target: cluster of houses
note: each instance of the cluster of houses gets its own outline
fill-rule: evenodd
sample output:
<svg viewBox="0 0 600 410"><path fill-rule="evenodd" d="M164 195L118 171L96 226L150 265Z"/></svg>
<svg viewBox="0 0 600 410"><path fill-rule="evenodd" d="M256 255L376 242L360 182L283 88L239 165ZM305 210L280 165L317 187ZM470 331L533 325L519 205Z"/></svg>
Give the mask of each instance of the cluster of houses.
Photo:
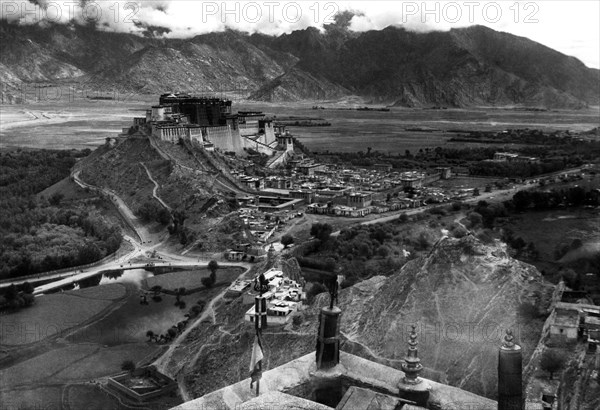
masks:
<svg viewBox="0 0 600 410"><path fill-rule="evenodd" d="M566 290L562 281L559 285L560 293L551 316L549 333L551 343L562 344L571 344L579 341L583 341L588 344L588 349L592 351L600 350L600 306L594 304L588 297L587 292L579 291Z"/></svg>
<svg viewBox="0 0 600 410"><path fill-rule="evenodd" d="M257 194L238 199L242 207L266 213L268 220L249 222L255 225L265 225L265 232L274 227L273 222L284 223L302 210L308 213L350 217L363 217L372 213L381 213L422 206L426 202L446 202L452 198L440 189L423 186L435 180L451 178L451 168L443 167L436 169L434 174L427 175L419 171L391 172L391 164L379 164L369 170L341 168L315 163L301 155L294 155L286 162L292 173L285 175L274 175L266 177L249 176L241 172L232 172L239 182ZM255 212L249 218L260 219ZM405 193L407 189L412 190L410 194Z"/></svg>
<svg viewBox="0 0 600 410"><path fill-rule="evenodd" d="M523 156L515 153L502 152L498 152L494 154L492 161L498 162L521 163L539 163L540 159L536 157Z"/></svg>
<svg viewBox="0 0 600 410"><path fill-rule="evenodd" d="M301 310L303 301L306 299L306 294L303 289L305 283L300 283L285 276L283 272L275 268L271 268L263 274L266 281L268 282L269 288L263 295L267 301L267 325L282 325L288 323L294 312ZM252 305L245 314L244 320L253 323L256 315L254 302L258 293L252 286L255 281L249 280L237 280L232 284L228 290L228 294L232 296L242 296L242 303Z"/></svg>
<svg viewBox="0 0 600 410"><path fill-rule="evenodd" d="M223 255L226 260L231 261L245 261L256 262L265 258L266 252L263 247L259 245L255 245L248 243L240 243L229 249L226 250Z"/></svg>
<svg viewBox="0 0 600 410"><path fill-rule="evenodd" d="M314 203L307 205L306 213L323 214L346 217L363 217L372 213L383 213L403 209L420 207L423 202L419 199L413 199L405 197L401 197L393 198L388 201L373 200L373 193L354 193L341 197L335 197L326 203Z"/></svg>

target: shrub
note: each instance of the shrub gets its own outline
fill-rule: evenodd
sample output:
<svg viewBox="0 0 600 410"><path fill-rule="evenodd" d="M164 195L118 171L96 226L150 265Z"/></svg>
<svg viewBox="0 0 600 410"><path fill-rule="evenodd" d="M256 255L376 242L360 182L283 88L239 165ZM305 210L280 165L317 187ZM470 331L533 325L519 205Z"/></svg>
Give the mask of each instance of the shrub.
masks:
<svg viewBox="0 0 600 410"><path fill-rule="evenodd" d="M214 284L214 282L211 278L210 275L209 277L205 277L201 279L201 283L207 288L211 288Z"/></svg>
<svg viewBox="0 0 600 410"><path fill-rule="evenodd" d="M132 372L136 369L136 366L134 362L130 360L126 360L122 362L121 367L122 370Z"/></svg>
<svg viewBox="0 0 600 410"><path fill-rule="evenodd" d="M473 228L481 224L483 220L482 215L476 212L472 212L468 214L469 226L471 228Z"/></svg>
<svg viewBox="0 0 600 410"><path fill-rule="evenodd" d="M457 238L461 238L465 237L468 233L467 229L461 225L457 224L455 224L450 231L453 237Z"/></svg>
<svg viewBox="0 0 600 410"><path fill-rule="evenodd" d="M518 314L522 319L529 320L537 318L540 316L539 312L537 307L528 303L521 303L518 307Z"/></svg>

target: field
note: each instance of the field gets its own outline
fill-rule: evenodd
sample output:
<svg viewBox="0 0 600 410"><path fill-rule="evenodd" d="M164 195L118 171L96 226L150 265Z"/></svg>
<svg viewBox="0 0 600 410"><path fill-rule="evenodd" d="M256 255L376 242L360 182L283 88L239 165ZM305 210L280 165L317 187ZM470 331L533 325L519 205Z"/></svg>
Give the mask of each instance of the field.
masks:
<svg viewBox="0 0 600 410"><path fill-rule="evenodd" d="M453 109L443 110L394 108L387 112L326 109L317 111L311 109L312 103L273 104L242 101L234 101L233 110L261 110L274 117L304 116L311 117L318 116L331 123L329 127L289 127L290 131L313 152L327 150L353 152L365 150L368 145L377 151L403 153L407 148L413 152L421 148L433 147L450 144L447 140L456 135L452 130L503 130L507 128L535 128L547 130L565 130L584 131L599 126L598 108L573 111L558 110L543 112L535 112L496 108ZM63 101L59 107L55 104L45 103L22 105L2 105L0 120L0 148L22 147L41 148L91 148L103 144L106 137L116 136L122 128L130 126L133 116L141 116L146 108L157 102L158 96L143 95L125 102L82 99L73 102ZM462 146L466 143L455 143Z"/></svg>
<svg viewBox="0 0 600 410"><path fill-rule="evenodd" d="M116 300L125 297L126 291L121 284L114 284L105 286L90 288L58 294L45 295L37 298L33 306L2 317L2 330L0 334L0 345L22 345L37 342L68 330L89 320L106 309Z"/></svg>
<svg viewBox="0 0 600 410"><path fill-rule="evenodd" d="M202 278L210 276L210 271L207 269L197 269L199 270L173 272L148 278L146 280L147 288L151 288L156 285L160 286L164 289L177 289L183 287L188 290L201 288L203 286L201 282ZM231 282L237 278L242 273L242 269L238 268L221 268L216 271L217 283L226 282Z"/></svg>
<svg viewBox="0 0 600 410"><path fill-rule="evenodd" d="M7 408L35 408L36 403L44 403L44 407L39 408L59 409L63 407L60 401L62 388L69 389L70 383L85 383L91 379L121 373L120 367L123 360L132 360L137 363L151 356L157 352L158 347L144 343L129 344L113 347L85 343L72 345L52 350L4 370L0 371L1 388L0 393L0 401L4 404L13 403L14 407ZM40 388L46 385L53 385L55 388ZM78 395L70 396L76 403ZM55 396L60 400L53 402Z"/></svg>
<svg viewBox="0 0 600 410"><path fill-rule="evenodd" d="M500 131L510 128L534 128L546 130L567 130L585 131L598 126L597 110L536 112L519 111L506 109L467 109L433 110L392 108L390 112L350 111L332 110L318 110L319 115L332 123L330 127L289 127L290 131L305 145L313 151L326 151L351 152L364 151L368 145L374 150L393 153L403 153L407 149L413 152L423 149L446 145L460 147L479 144L452 143L447 140L457 135L451 130L475 131ZM296 108L292 111L300 115L310 115L311 109ZM427 129L430 131L408 131L412 129ZM508 149L500 145L499 148Z"/></svg>
<svg viewBox="0 0 600 410"><path fill-rule="evenodd" d="M600 243L600 232L598 228L598 210L567 209L562 210L537 212L528 212L522 215L516 215L510 218L509 222L503 226L514 231L515 237L522 237L526 244L533 241L540 255L540 259L554 260L554 250L558 247L564 245L570 245L574 239L581 239L583 243Z"/></svg>
<svg viewBox="0 0 600 410"><path fill-rule="evenodd" d="M499 180L498 178L482 178L460 177L453 178L448 180L439 180L427 185L429 186L450 189L473 188L479 188L481 193L483 193L486 186L495 182Z"/></svg>
<svg viewBox="0 0 600 410"><path fill-rule="evenodd" d="M157 331L163 331L184 318L185 311L174 306L175 297L165 294L161 302L141 306L135 285L128 283L114 283L94 287L38 297L34 306L16 313L2 317L3 338L14 345L42 341L23 348L7 351L9 361L0 363L0 401L3 405L9 403L15 408L32 408L43 403L43 408L79 408L86 399L93 398L100 408L121 408L112 398L93 385L89 385L90 380L120 373L122 361L129 360L139 363L147 363L165 347L147 342L146 331L152 327ZM46 340L50 336L68 330L69 334L55 340ZM76 327L91 319L97 319L93 323Z"/></svg>
<svg viewBox="0 0 600 410"><path fill-rule="evenodd" d="M133 343L107 348L102 347L95 350L92 354L88 355L80 360L72 367L66 367L52 376L59 382L68 382L86 379L98 378L110 374L119 373L123 360L131 360L137 363L145 359L154 354L157 350L157 346L145 343Z"/></svg>
<svg viewBox="0 0 600 410"><path fill-rule="evenodd" d="M33 409L56 410L60 410L63 408L62 403L62 389L58 387L38 387L36 388L0 390L0 402L3 409Z"/></svg>

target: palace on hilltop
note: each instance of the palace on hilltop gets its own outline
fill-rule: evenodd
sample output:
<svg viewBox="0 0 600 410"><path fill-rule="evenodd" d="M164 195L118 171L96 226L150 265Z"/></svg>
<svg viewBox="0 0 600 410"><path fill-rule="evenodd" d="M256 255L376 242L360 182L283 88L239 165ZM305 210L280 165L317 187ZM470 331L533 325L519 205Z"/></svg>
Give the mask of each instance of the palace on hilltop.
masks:
<svg viewBox="0 0 600 410"><path fill-rule="evenodd" d="M230 100L212 97L198 97L181 93L173 94L161 94L158 104L146 110L146 116L134 118L133 127L122 130L124 134L131 134L143 128L151 133L153 137L174 143L182 139L195 143L210 151L217 149L226 152L233 152L238 155L243 155L250 150L272 157L268 164L274 166L285 162L294 150L293 136L282 126L278 126L261 111L240 111L232 114L232 104Z"/></svg>

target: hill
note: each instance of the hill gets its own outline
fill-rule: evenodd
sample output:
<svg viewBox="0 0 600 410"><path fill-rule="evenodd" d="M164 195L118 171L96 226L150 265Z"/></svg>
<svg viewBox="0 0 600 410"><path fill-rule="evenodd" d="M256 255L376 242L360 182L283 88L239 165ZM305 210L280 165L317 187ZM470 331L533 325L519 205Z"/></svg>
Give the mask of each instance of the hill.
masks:
<svg viewBox="0 0 600 410"><path fill-rule="evenodd" d="M411 324L416 324L419 335L419 352L423 365L434 373L441 373L450 384L487 397L495 398L497 381L496 357L498 347L505 329L513 328L524 350L525 365L539 339L542 323L533 323L523 326L517 316L517 308L521 302L529 302L531 295L540 289L541 275L534 267L511 258L502 243L485 245L470 235L460 239L444 238L438 242L428 256L409 261L398 273L386 279L378 277L356 285L339 299L344 312L342 332L358 352L365 349L375 355L397 361L405 355L407 337Z"/></svg>
<svg viewBox="0 0 600 410"><path fill-rule="evenodd" d="M75 25L19 26L2 21L0 27L0 80L7 85L3 89L3 101L14 102L19 98L18 88L24 84L67 84L79 89L141 93L159 93L168 90L208 94L234 90L241 96L264 101L337 100L353 94L372 102L414 107L443 106L455 107L512 105L575 108L600 104L599 70L588 68L580 61L525 38L479 26L436 32L418 33L395 27L361 33L351 32L343 24L327 26L323 33L312 27L276 37L257 34L249 35L229 30L182 39L167 39L101 31L92 27Z"/></svg>
<svg viewBox="0 0 600 410"><path fill-rule="evenodd" d="M117 194L137 216L143 218L153 232L164 231L168 224L174 243L188 245L196 241L206 251L221 251L240 240L246 233L243 229L239 229L243 224L237 213L233 212L238 206L229 189L224 183L217 183L215 172L202 166L184 146L154 140L152 145L147 137L131 137L116 144L104 144L77 165L82 180L86 183L105 188ZM153 144L161 145L159 152Z"/></svg>
<svg viewBox="0 0 600 410"><path fill-rule="evenodd" d="M517 316L517 307L542 289L541 276L535 268L511 258L502 243L483 244L470 235L460 239L445 238L439 241L428 255L411 261L390 277L376 276L340 291L338 303L342 310L342 349L374 361L399 368L406 352L409 326L416 323L419 336L419 351L426 377L444 382L490 398L496 398L497 352L505 328L512 328L523 347L525 366L538 341L543 321L531 321L525 326ZM246 378L253 332L251 324L243 322L243 314L249 308L238 299L224 301L215 307L216 317L213 323L202 323L176 352L168 368L174 372L183 369L187 390L193 398ZM264 331L265 368L273 368L314 350L319 309L329 303L329 294L323 293L293 322L283 328L271 326ZM296 263L275 262L290 274L297 274ZM201 345L202 354L197 353Z"/></svg>

